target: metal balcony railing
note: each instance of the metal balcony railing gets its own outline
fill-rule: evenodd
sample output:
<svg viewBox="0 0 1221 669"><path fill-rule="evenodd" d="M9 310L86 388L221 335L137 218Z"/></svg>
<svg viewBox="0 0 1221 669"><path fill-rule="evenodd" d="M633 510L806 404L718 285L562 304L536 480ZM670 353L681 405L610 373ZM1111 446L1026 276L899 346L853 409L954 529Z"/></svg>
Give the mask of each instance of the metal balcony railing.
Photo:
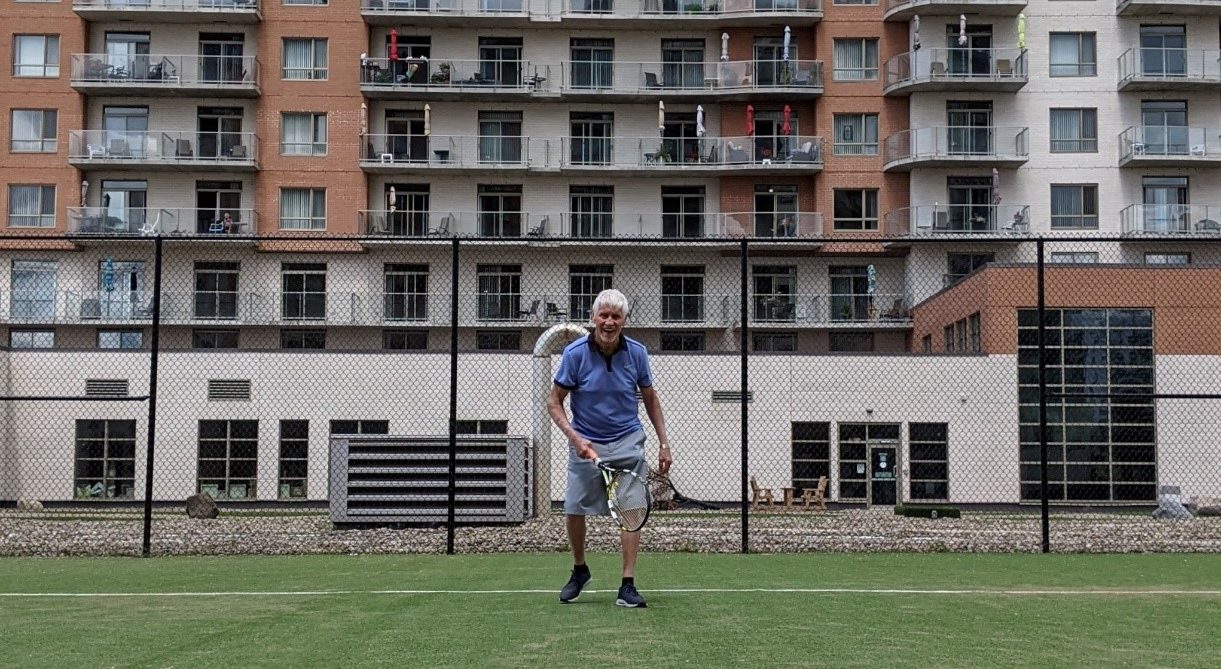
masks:
<svg viewBox="0 0 1221 669"><path fill-rule="evenodd" d="M187 87L214 87L220 89L228 87L256 87L260 66L254 56L212 56L190 55L117 55L101 53L87 54L72 54L71 59L71 84L76 85L87 85L123 87L133 86L175 89Z"/></svg>
<svg viewBox="0 0 1221 669"><path fill-rule="evenodd" d="M361 0L361 11L368 14L386 14L431 15L469 17L490 16L495 17L526 16L530 14L530 0Z"/></svg>
<svg viewBox="0 0 1221 669"><path fill-rule="evenodd" d="M820 92L823 85L823 62L808 60L756 60L699 63L607 61L566 61L562 63L563 79L561 88L563 92L577 93L598 91L635 94L690 93L706 94L751 92L755 91Z"/></svg>
<svg viewBox="0 0 1221 669"><path fill-rule="evenodd" d="M1023 82L1028 78L1026 50L1015 48L927 48L895 56L887 62L885 84L887 88L926 82L951 82L967 86L978 84L1003 83L1009 84Z"/></svg>
<svg viewBox="0 0 1221 669"><path fill-rule="evenodd" d="M545 238L594 239L622 237L655 237L663 239L695 239L732 237L775 238L816 238L822 235L823 218L820 212L670 213L640 214L601 212L563 212L552 214L530 214L522 212L454 212L375 209L358 212L359 233L371 237L447 237L451 235L505 238L541 239Z"/></svg>
<svg viewBox="0 0 1221 669"><path fill-rule="evenodd" d="M938 205L924 205L891 210L884 215L884 223L887 234L922 236L951 235L1024 235L1030 232L1030 214L1028 205L962 205L942 204Z"/></svg>
<svg viewBox="0 0 1221 669"><path fill-rule="evenodd" d="M563 137L561 159L566 168L603 167L691 170L729 166L737 168L773 168L818 169L823 163L823 142L821 137L797 135L755 135L736 137Z"/></svg>
<svg viewBox="0 0 1221 669"><path fill-rule="evenodd" d="M73 10L103 10L135 13L146 12L191 12L230 14L253 13L259 11L259 0L72 0Z"/></svg>
<svg viewBox="0 0 1221 669"><path fill-rule="evenodd" d="M252 209L216 209L174 208L68 207L69 234L172 235L252 235L257 228L257 213Z"/></svg>
<svg viewBox="0 0 1221 669"><path fill-rule="evenodd" d="M361 60L361 84L372 87L419 92L436 91L454 91L468 93L519 93L544 90L549 77L549 67L533 65L527 60L462 60L435 58L416 58L396 59L367 57Z"/></svg>
<svg viewBox="0 0 1221 669"><path fill-rule="evenodd" d="M386 167L444 169L495 169L528 168L532 163L530 153L531 145L530 138L525 136L492 135L472 136L437 135L399 135L372 134L362 136L361 161Z"/></svg>
<svg viewBox="0 0 1221 669"><path fill-rule="evenodd" d="M1119 84L1121 88L1136 82L1156 82L1164 84L1221 84L1221 50L1212 49L1160 48L1141 48L1130 48L1118 57Z"/></svg>
<svg viewBox="0 0 1221 669"><path fill-rule="evenodd" d="M1116 0L1116 14L1123 15L1177 14L1182 15L1214 15L1221 14L1221 0Z"/></svg>
<svg viewBox="0 0 1221 669"><path fill-rule="evenodd" d="M1120 160L1138 162L1142 160L1172 158L1187 161L1205 160L1210 161L1221 160L1221 131L1216 129L1181 126L1135 126L1125 129L1119 136Z"/></svg>
<svg viewBox="0 0 1221 669"><path fill-rule="evenodd" d="M885 143L885 163L901 161L911 162L942 159L966 162L974 161L1023 160L1028 159L1028 127L966 126L938 126L905 130L888 136Z"/></svg>
<svg viewBox="0 0 1221 669"><path fill-rule="evenodd" d="M1027 4L1026 0L887 0L886 4L885 19L890 20L904 19L915 13L923 13L931 15L964 13L986 15L1016 15Z"/></svg>
<svg viewBox="0 0 1221 669"><path fill-rule="evenodd" d="M1221 235L1221 205L1159 204L1133 204L1121 210L1121 226L1123 234L1184 235L1200 234L1205 235Z"/></svg>
<svg viewBox="0 0 1221 669"><path fill-rule="evenodd" d="M241 133L190 131L156 131L74 130L69 132L69 158L76 161L127 162L142 164L196 164L206 165L223 163L255 165L258 153L258 137L253 133Z"/></svg>

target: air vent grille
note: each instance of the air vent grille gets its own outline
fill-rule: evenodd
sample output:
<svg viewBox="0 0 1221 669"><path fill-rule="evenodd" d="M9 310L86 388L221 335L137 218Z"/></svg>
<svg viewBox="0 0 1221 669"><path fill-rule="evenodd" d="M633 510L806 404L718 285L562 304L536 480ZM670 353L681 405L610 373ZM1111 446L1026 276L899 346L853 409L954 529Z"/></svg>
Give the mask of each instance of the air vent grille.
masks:
<svg viewBox="0 0 1221 669"><path fill-rule="evenodd" d="M714 390L712 393L712 402L717 403L740 403L742 395L740 391L720 391ZM753 391L747 391L746 402L753 402Z"/></svg>
<svg viewBox="0 0 1221 669"><path fill-rule="evenodd" d="M251 380L217 380L208 380L208 401L249 401L251 397Z"/></svg>
<svg viewBox="0 0 1221 669"><path fill-rule="evenodd" d="M129 381L121 379L87 379L85 382L85 395L89 397L125 397L129 395Z"/></svg>

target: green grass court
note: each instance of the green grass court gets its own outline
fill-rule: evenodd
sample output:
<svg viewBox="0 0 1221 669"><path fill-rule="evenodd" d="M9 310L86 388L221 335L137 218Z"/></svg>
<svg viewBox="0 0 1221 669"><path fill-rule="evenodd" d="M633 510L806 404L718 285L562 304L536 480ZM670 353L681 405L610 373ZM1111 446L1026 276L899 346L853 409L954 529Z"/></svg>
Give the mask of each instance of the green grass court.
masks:
<svg viewBox="0 0 1221 669"><path fill-rule="evenodd" d="M1221 667L1221 555L1140 555L799 554L757 555L643 554L637 582L650 608L630 611L613 606L619 556L591 555L594 581L578 603L561 606L555 597L567 575L568 557L560 553L445 556L342 556L43 559L0 559L0 667L684 667L1118 667ZM111 593L94 596L41 596L49 593Z"/></svg>

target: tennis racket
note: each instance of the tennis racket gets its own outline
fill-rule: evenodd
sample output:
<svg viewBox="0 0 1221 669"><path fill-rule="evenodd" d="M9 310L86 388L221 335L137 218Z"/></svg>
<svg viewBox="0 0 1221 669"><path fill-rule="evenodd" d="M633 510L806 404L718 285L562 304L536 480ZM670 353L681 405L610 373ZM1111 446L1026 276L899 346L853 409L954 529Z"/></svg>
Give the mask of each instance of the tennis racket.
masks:
<svg viewBox="0 0 1221 669"><path fill-rule="evenodd" d="M646 482L633 471L613 467L605 463L600 459L595 459L595 463L602 475L606 486L610 513L623 530L630 532L639 531L647 522L652 505L652 496Z"/></svg>

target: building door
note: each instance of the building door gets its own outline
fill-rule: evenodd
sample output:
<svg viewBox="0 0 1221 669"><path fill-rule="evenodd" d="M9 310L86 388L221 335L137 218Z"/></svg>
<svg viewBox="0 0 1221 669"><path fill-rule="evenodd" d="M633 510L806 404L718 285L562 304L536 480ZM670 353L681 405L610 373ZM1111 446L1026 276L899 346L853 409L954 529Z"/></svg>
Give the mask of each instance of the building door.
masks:
<svg viewBox="0 0 1221 669"><path fill-rule="evenodd" d="M947 45L949 49L949 59L948 68L950 76L989 76L992 72L992 50L993 44L992 27L988 25L967 25L966 30L966 44L960 44L959 37L960 33L957 24L946 25L947 33Z"/></svg>
<svg viewBox="0 0 1221 669"><path fill-rule="evenodd" d="M947 101L948 148L951 155L987 155L992 153L992 101Z"/></svg>
<svg viewBox="0 0 1221 669"><path fill-rule="evenodd" d="M994 228L993 221L995 208L992 204L991 177L948 177L947 186L949 202L948 221L948 229L952 231L986 231Z"/></svg>
<svg viewBox="0 0 1221 669"><path fill-rule="evenodd" d="M146 79L149 73L150 61L150 38L149 33L109 32L104 35L107 72L108 78L117 78Z"/></svg>
<svg viewBox="0 0 1221 669"><path fill-rule="evenodd" d="M386 233L396 236L426 236L430 228L430 184L403 184L386 184L385 189L386 202L393 204L393 212L388 212ZM393 198L390 197L393 188Z"/></svg>
<svg viewBox="0 0 1221 669"><path fill-rule="evenodd" d="M758 237L766 237L787 236L791 234L791 223L795 222L798 212L797 185L778 185L760 184L755 187L754 200L755 207L754 218L754 235Z"/></svg>
<svg viewBox="0 0 1221 669"><path fill-rule="evenodd" d="M199 40L199 76L201 81L214 83L218 82L239 83L245 81L247 74L243 64L244 46L244 36L240 33L201 33Z"/></svg>
<svg viewBox="0 0 1221 669"><path fill-rule="evenodd" d="M870 504L892 506L896 504L898 479L897 470L897 444L870 444Z"/></svg>
<svg viewBox="0 0 1221 669"><path fill-rule="evenodd" d="M200 107L197 112L197 131L198 157L208 159L224 158L233 156L233 148L242 144L242 109L227 107Z"/></svg>
<svg viewBox="0 0 1221 669"><path fill-rule="evenodd" d="M213 230L213 224L224 222L226 212L237 226L237 230L224 230L224 232L254 232L242 229L241 195L242 187L241 182L214 181L197 181L196 186L196 210L195 233L207 233Z"/></svg>
<svg viewBox="0 0 1221 669"><path fill-rule="evenodd" d="M1187 155L1188 151L1187 102L1182 100L1144 100L1141 104L1141 121L1144 147L1142 153L1154 155Z"/></svg>
<svg viewBox="0 0 1221 669"><path fill-rule="evenodd" d="M386 148L396 162L429 162L429 136L424 134L425 125L423 112L412 110L387 110L385 119L387 143ZM371 148L369 153L373 157L377 157Z"/></svg>
<svg viewBox="0 0 1221 669"><path fill-rule="evenodd" d="M1188 182L1187 177L1144 177L1142 182L1143 192L1143 206L1145 215L1144 228L1145 232L1174 233L1188 232L1191 226Z"/></svg>
<svg viewBox="0 0 1221 669"><path fill-rule="evenodd" d="M1141 25L1140 30L1140 66L1142 76L1163 77L1186 76L1187 72L1186 30L1184 25Z"/></svg>
<svg viewBox="0 0 1221 669"><path fill-rule="evenodd" d="M147 214L147 181L105 180L102 183L102 199L104 214L101 232L137 232L144 224Z"/></svg>

